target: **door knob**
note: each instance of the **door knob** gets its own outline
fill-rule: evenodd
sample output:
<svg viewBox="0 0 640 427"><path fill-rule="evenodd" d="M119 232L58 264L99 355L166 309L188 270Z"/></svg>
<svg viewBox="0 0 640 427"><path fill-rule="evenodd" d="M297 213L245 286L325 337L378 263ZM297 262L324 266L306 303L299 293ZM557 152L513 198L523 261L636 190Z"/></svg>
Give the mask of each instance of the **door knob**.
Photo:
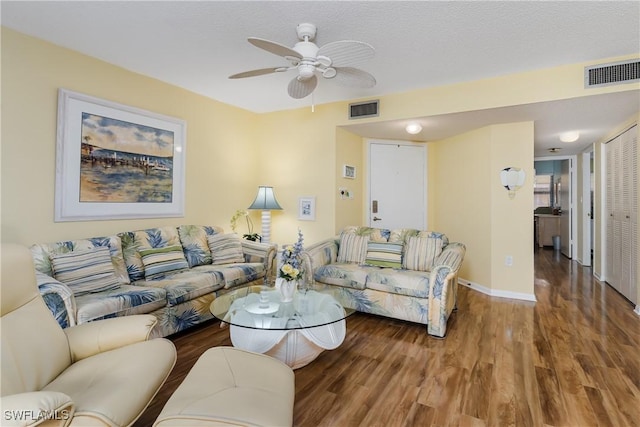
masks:
<svg viewBox="0 0 640 427"><path fill-rule="evenodd" d="M379 218L375 216L373 217L373 221L379 221L383 219L381 218Z"/></svg>

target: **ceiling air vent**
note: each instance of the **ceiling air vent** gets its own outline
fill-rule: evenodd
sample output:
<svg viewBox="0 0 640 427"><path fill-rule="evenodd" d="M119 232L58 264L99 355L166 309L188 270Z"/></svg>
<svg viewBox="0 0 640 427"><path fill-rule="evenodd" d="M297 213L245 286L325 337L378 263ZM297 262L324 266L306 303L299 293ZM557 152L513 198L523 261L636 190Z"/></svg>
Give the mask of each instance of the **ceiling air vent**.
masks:
<svg viewBox="0 0 640 427"><path fill-rule="evenodd" d="M359 103L355 103L349 104L349 119L357 119L362 118L377 117L379 114L379 100L375 100Z"/></svg>
<svg viewBox="0 0 640 427"><path fill-rule="evenodd" d="M640 81L640 60L631 60L585 67L585 88L595 87Z"/></svg>

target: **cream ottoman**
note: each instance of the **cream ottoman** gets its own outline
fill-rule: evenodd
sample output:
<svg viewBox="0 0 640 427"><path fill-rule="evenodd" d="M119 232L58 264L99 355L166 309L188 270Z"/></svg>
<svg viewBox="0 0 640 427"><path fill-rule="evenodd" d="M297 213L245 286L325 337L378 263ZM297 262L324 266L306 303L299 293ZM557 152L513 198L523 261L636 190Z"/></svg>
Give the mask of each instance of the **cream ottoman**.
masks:
<svg viewBox="0 0 640 427"><path fill-rule="evenodd" d="M199 358L182 383L171 397L154 423L154 427L179 426L267 426L272 427L292 425L295 390L293 370L282 362L271 357L230 347L215 347L208 350Z"/></svg>

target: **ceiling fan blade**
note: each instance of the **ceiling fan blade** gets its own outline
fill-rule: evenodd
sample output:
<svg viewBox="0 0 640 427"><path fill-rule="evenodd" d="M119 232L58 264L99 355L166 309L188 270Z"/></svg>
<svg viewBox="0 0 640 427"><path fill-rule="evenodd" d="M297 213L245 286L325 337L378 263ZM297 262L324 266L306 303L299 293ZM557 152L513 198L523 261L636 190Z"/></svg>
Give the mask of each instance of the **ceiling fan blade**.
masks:
<svg viewBox="0 0 640 427"><path fill-rule="evenodd" d="M291 57L299 59L302 59L302 57L299 53L292 49L288 47L278 43L271 41L263 39L251 37L247 39L250 43L257 47L265 50L271 53L284 57Z"/></svg>
<svg viewBox="0 0 640 427"><path fill-rule="evenodd" d="M341 85L362 88L370 88L376 86L376 79L370 74L357 68L347 67L336 67L337 74L331 79Z"/></svg>
<svg viewBox="0 0 640 427"><path fill-rule="evenodd" d="M329 43L321 47L318 51L318 56L325 56L331 59L333 67L340 67L352 65L373 58L375 54L375 49L367 43L358 41L348 40L343 40Z"/></svg>
<svg viewBox="0 0 640 427"><path fill-rule="evenodd" d="M310 78L302 81L298 80L298 77L294 77L290 82L288 86L288 92L291 97L295 99L301 99L311 94L316 87L318 82L317 77L314 75Z"/></svg>
<svg viewBox="0 0 640 427"><path fill-rule="evenodd" d="M279 72L288 70L288 67L273 67L269 68L266 68L253 70L239 73L229 76L229 79L236 79L250 77L257 76Z"/></svg>

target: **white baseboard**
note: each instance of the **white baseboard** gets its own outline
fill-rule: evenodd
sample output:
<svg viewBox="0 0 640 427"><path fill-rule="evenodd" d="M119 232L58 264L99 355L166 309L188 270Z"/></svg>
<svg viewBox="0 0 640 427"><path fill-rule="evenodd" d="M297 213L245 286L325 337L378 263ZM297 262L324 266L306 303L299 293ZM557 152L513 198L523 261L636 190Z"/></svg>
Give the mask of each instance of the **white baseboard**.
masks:
<svg viewBox="0 0 640 427"><path fill-rule="evenodd" d="M640 305L636 305L634 312L638 315L640 316Z"/></svg>
<svg viewBox="0 0 640 427"><path fill-rule="evenodd" d="M537 301L534 294L521 293L501 290L497 290L489 288L469 281L461 278L458 279L459 284L460 284L479 292L493 297L521 300L533 302Z"/></svg>

